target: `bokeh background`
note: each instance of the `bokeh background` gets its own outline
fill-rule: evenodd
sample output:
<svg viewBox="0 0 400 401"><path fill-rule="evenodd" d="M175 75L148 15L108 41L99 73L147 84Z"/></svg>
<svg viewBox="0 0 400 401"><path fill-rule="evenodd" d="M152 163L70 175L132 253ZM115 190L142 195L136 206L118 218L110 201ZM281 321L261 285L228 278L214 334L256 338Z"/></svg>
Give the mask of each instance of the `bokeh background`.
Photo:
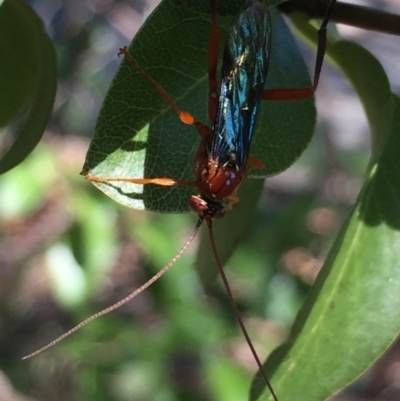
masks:
<svg viewBox="0 0 400 401"><path fill-rule="evenodd" d="M168 262L186 240L197 218L190 215L162 215L130 210L114 203L79 176L101 103L120 61L116 56L119 47L128 44L157 2L141 0L38 0L29 2L41 17L56 48L59 74L58 91L53 114L42 143L21 165L0 178L0 401L109 401L244 400L256 367L233 317L223 287L216 283L211 295L204 292L192 267L197 245L192 246L169 273L137 299L119 310L94 322L52 349L28 361L21 361L22 356L45 344L91 314L115 302L141 284ZM295 316L359 190L369 154L369 129L362 109L351 88L338 71L325 63L317 96L319 117L315 137L303 156L287 171L266 181L265 190L246 238L227 265L227 272L247 326L259 353L264 358L285 339ZM398 400L400 396L400 345L395 345L391 351L356 383L334 400ZM399 56L400 38L339 26L342 35L365 46L381 61L388 74L394 91L400 93ZM358 3L400 13L400 4L396 1L375 0ZM302 44L305 56L312 71L315 55Z"/></svg>

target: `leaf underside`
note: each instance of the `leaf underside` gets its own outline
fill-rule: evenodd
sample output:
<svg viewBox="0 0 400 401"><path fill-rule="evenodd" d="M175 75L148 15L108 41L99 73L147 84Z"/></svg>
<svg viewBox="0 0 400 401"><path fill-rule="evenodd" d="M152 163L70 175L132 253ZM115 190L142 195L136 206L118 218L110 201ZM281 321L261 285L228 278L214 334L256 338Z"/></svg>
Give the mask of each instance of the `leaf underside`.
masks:
<svg viewBox="0 0 400 401"><path fill-rule="evenodd" d="M140 74L124 59L103 104L83 170L99 177L137 178L166 177L194 181L192 167L193 157L200 140L195 128L181 124L176 115L146 79ZM150 17L129 47L129 51L143 68L160 84L179 105L202 121L207 123L207 96L208 92L207 59L208 43L211 25L211 14L180 5L176 0L164 0ZM264 164L264 168L250 170L250 177L263 178L285 170L299 157L311 139L315 121L315 112L313 99L279 102L263 102L251 153ZM272 56L267 81L267 88L305 87L310 85L309 75L295 41L279 14L272 9ZM111 198L129 207L164 212L188 212L188 199L194 189L184 187L166 188L153 185L141 186L128 183L114 182L110 184L99 183L95 184ZM222 44L235 9L226 1L220 1L218 6L231 15L218 18L222 31ZM209 7L209 1L200 3Z"/></svg>

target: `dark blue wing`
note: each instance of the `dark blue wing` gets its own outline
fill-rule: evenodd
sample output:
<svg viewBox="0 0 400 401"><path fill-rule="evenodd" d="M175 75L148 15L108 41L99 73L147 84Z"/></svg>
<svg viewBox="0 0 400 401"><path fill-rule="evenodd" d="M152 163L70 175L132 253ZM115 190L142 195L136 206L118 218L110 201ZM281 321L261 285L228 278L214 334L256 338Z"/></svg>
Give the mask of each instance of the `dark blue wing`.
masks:
<svg viewBox="0 0 400 401"><path fill-rule="evenodd" d="M268 11L263 0L248 0L244 8L234 20L229 31L223 57L222 76L217 117L213 129L213 138L210 151L210 157L222 164L235 159L238 168L246 166L260 102L266 77L270 52L271 34L271 25Z"/></svg>

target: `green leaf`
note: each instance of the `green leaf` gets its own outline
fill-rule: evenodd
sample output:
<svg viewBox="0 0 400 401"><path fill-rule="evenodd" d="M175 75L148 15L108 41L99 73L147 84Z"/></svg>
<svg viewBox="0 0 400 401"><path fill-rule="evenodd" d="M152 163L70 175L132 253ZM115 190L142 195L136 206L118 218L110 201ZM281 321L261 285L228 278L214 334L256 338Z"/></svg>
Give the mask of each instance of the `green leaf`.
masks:
<svg viewBox="0 0 400 401"><path fill-rule="evenodd" d="M196 129L181 124L176 115L146 79L133 68L127 61L123 61L104 102L83 170L99 177L141 178L146 177L168 177L193 181L192 163L199 141ZM143 68L166 90L179 106L190 112L203 122L207 122L207 54L211 23L211 13L197 10L209 10L209 0L195 3L196 7L183 6L175 0L164 0L150 17L129 47L129 51ZM315 111L312 98L298 101L278 102L263 102L251 154L264 163L265 169L250 171L250 177L262 178L283 171L298 158L311 139L315 121ZM273 10L272 15L273 32L272 57L267 83L268 88L306 87L310 85L308 73L296 43L279 14ZM95 183L111 198L129 207L166 212L179 212L188 211L188 200L193 190L189 188L165 188L152 185L142 186L126 183ZM232 15L218 18L223 31L221 44L231 21ZM229 0L218 1L218 6L226 12L237 13Z"/></svg>
<svg viewBox="0 0 400 401"><path fill-rule="evenodd" d="M21 26L26 24L30 27L37 22L30 17L31 9L17 2L7 1L0 9L0 55L2 62L0 65L1 82L0 99L2 106L0 110L0 127L5 127L22 109L33 95L34 89L34 74L31 73L36 70L35 49L35 36L31 34L30 29L21 29L20 24L16 24L19 18L22 19ZM23 47L17 44L25 43Z"/></svg>
<svg viewBox="0 0 400 401"><path fill-rule="evenodd" d="M42 22L33 10L21 0L8 0L0 8L0 60L0 74L2 78L0 82L0 127L12 124L13 128L9 128L9 134L16 138L14 142L0 160L0 174L4 173L17 165L26 158L35 147L41 138L51 113L56 91L56 76L55 53L51 42L44 31ZM14 121L18 116L18 122Z"/></svg>
<svg viewBox="0 0 400 401"><path fill-rule="evenodd" d="M303 401L324 400L353 381L389 348L400 332L400 264L398 256L400 219L399 207L400 201L400 185L397 175L400 165L400 99L391 95L387 77L378 61L370 53L358 46L344 41L329 45L328 53L346 73L360 96L376 139L373 141L374 149L363 187L352 212L335 242L323 268L309 294L297 318L287 343L273 353L265 366L267 371L274 375L272 382L280 401L292 400ZM251 400L271 400L271 396L264 392L265 384L257 374L252 387Z"/></svg>

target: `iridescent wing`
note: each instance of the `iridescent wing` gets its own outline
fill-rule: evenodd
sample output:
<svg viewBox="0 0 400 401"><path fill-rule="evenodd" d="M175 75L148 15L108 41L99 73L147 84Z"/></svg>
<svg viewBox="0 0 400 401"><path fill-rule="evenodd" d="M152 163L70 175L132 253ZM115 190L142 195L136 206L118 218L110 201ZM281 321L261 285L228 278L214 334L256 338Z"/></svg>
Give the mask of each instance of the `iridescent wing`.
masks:
<svg viewBox="0 0 400 401"><path fill-rule="evenodd" d="M267 73L270 53L271 35L271 26L269 13L263 0L248 0L243 9L234 20L229 31L223 57L222 76L218 110L216 120L213 129L213 137L209 157L221 164L234 160L239 169L246 166L262 93Z"/></svg>

